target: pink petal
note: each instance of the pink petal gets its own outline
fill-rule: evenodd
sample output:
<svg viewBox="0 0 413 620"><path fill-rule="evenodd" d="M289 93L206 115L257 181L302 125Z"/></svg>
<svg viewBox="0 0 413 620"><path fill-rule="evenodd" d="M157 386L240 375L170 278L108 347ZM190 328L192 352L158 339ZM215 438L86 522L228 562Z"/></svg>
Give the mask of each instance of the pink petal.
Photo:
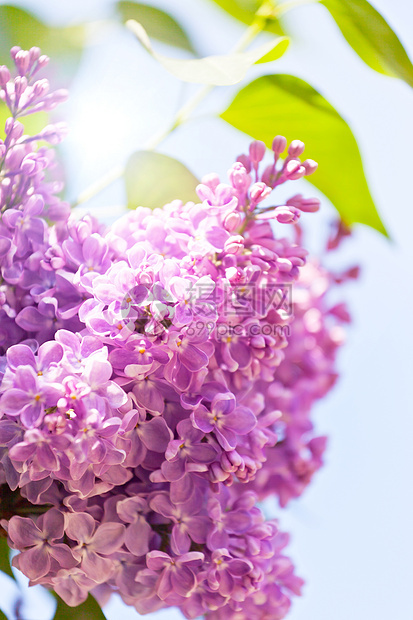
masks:
<svg viewBox="0 0 413 620"><path fill-rule="evenodd" d="M66 516L67 520L66 533L71 539L80 543L87 543L91 540L95 527L95 520L89 513L68 513Z"/></svg>
<svg viewBox="0 0 413 620"><path fill-rule="evenodd" d="M31 519L18 516L13 516L10 520L8 526L8 533L10 538L16 547L21 549L27 547L35 545L41 541L43 537L41 532Z"/></svg>
<svg viewBox="0 0 413 620"><path fill-rule="evenodd" d="M98 527L90 542L89 548L105 555L109 555L115 552L122 546L125 534L125 526L119 523L104 523Z"/></svg>
<svg viewBox="0 0 413 620"><path fill-rule="evenodd" d="M22 553L19 557L19 566L21 571L30 579L35 580L46 575L50 570L50 559L46 545L38 545Z"/></svg>

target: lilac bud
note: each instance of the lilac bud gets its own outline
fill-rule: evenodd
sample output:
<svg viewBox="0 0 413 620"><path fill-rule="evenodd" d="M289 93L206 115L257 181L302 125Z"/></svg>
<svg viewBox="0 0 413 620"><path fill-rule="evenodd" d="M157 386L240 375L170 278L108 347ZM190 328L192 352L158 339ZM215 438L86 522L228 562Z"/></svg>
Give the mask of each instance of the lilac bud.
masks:
<svg viewBox="0 0 413 620"><path fill-rule="evenodd" d="M288 151L288 153L292 158L296 158L300 156L303 152L305 148L305 144L302 141L298 140L293 140L289 146Z"/></svg>
<svg viewBox="0 0 413 620"><path fill-rule="evenodd" d="M290 272L293 266L292 262L288 259L287 258L279 257L277 260L277 266L280 272Z"/></svg>
<svg viewBox="0 0 413 620"><path fill-rule="evenodd" d="M310 198L306 199L303 199L300 206L300 210L304 212L317 212L319 209L321 204L319 199L315 198Z"/></svg>
<svg viewBox="0 0 413 620"><path fill-rule="evenodd" d="M251 171L251 162L248 156L244 154L241 155L237 157L237 162L240 162L244 167L246 169L247 173L250 173Z"/></svg>
<svg viewBox="0 0 413 620"><path fill-rule="evenodd" d="M61 123L57 123L53 125L49 125L44 128L39 134L39 138L48 142L53 145L60 143L64 139L67 134L67 127L66 123L62 122Z"/></svg>
<svg viewBox="0 0 413 620"><path fill-rule="evenodd" d="M236 230L240 225L241 221L241 214L235 211L230 213L225 217L224 222L224 227L227 231L232 232Z"/></svg>
<svg viewBox="0 0 413 620"><path fill-rule="evenodd" d="M211 464L210 468L210 472L211 478L214 482L224 482L228 477L228 473L224 471L223 471L222 467L217 463L216 462Z"/></svg>
<svg viewBox="0 0 413 620"><path fill-rule="evenodd" d="M230 473L236 470L236 468L230 461L227 455L227 453L223 453L221 457L221 462L220 462L222 469L226 472Z"/></svg>
<svg viewBox="0 0 413 620"><path fill-rule="evenodd" d="M36 169L37 167L37 162L29 157L25 157L21 165L21 171L24 175L31 176L29 175L34 174L38 171Z"/></svg>
<svg viewBox="0 0 413 620"><path fill-rule="evenodd" d="M27 78L24 76L17 76L14 80L16 99L19 99L27 87Z"/></svg>
<svg viewBox="0 0 413 620"><path fill-rule="evenodd" d="M231 254L237 254L241 252L244 248L244 238L240 235L232 235L225 243L224 248L224 252Z"/></svg>
<svg viewBox="0 0 413 620"><path fill-rule="evenodd" d="M273 187L274 182L275 178L275 165L273 164L269 164L265 169L261 177L262 182L263 182L268 186Z"/></svg>
<svg viewBox="0 0 413 620"><path fill-rule="evenodd" d="M34 73L36 73L41 69L46 66L49 62L49 57L45 55L41 55L37 62L37 64Z"/></svg>
<svg viewBox="0 0 413 620"><path fill-rule="evenodd" d="M258 163L264 158L266 149L264 142L258 140L251 143L249 147L249 151L250 159L256 169Z"/></svg>
<svg viewBox="0 0 413 620"><path fill-rule="evenodd" d="M24 128L23 124L17 121L12 118L8 118L5 124L5 133L10 139L17 140L22 136L24 132Z"/></svg>
<svg viewBox="0 0 413 620"><path fill-rule="evenodd" d="M18 71L21 76L25 75L29 72L30 66L30 52L21 50L15 55L14 60L15 64Z"/></svg>
<svg viewBox="0 0 413 620"><path fill-rule="evenodd" d="M289 199L286 204L289 206L292 206L304 212L315 212L319 210L321 202L316 198L304 199L301 194L297 194Z"/></svg>
<svg viewBox="0 0 413 620"><path fill-rule="evenodd" d="M277 135L274 139L272 143L272 149L277 159L280 155L285 149L287 145L287 141L285 137L280 135Z"/></svg>
<svg viewBox="0 0 413 620"><path fill-rule="evenodd" d="M14 60L16 55L21 49L19 46L13 46L10 51L10 55L13 60Z"/></svg>
<svg viewBox="0 0 413 620"><path fill-rule="evenodd" d="M302 166L300 160L292 159L286 163L285 169L286 175L289 180L296 180L301 178L305 175L306 169Z"/></svg>
<svg viewBox="0 0 413 620"><path fill-rule="evenodd" d="M41 214L44 208L44 198L39 194L33 194L26 203L24 211L34 217Z"/></svg>
<svg viewBox="0 0 413 620"><path fill-rule="evenodd" d="M41 55L41 51L39 47L34 46L29 50L30 56L30 61L31 65L39 59Z"/></svg>
<svg viewBox="0 0 413 620"><path fill-rule="evenodd" d="M311 159L308 159L301 163L303 164L302 165L306 170L305 176L308 176L312 174L316 171L318 167L318 163Z"/></svg>
<svg viewBox="0 0 413 620"><path fill-rule="evenodd" d="M280 223L294 223L300 218L300 214L299 210L293 207L286 206L276 207L275 213L275 219Z"/></svg>
<svg viewBox="0 0 413 620"><path fill-rule="evenodd" d="M10 74L9 70L6 66L2 65L1 67L0 65L0 87L5 87L7 83L10 79Z"/></svg>
<svg viewBox="0 0 413 620"><path fill-rule="evenodd" d="M251 180L244 165L240 162L235 162L231 169L227 172L232 185L235 189L241 192L245 192L248 188L250 184Z"/></svg>
<svg viewBox="0 0 413 620"><path fill-rule="evenodd" d="M44 97L47 94L49 90L49 83L47 79L43 79L36 81L33 85L33 93L36 98Z"/></svg>
<svg viewBox="0 0 413 620"><path fill-rule="evenodd" d="M272 188L267 186L264 182L257 182L251 187L250 191L250 195L251 203L256 204L260 203L271 194Z"/></svg>

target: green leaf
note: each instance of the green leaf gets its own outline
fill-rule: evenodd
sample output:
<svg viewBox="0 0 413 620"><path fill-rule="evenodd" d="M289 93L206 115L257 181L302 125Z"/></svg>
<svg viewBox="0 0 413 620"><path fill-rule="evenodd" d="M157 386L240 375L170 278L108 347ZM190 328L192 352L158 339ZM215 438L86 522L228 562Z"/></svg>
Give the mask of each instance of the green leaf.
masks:
<svg viewBox="0 0 413 620"><path fill-rule="evenodd" d="M413 88L413 66L406 52L397 36L379 12L371 6L367 0L322 0L322 4L327 8L336 22L346 40L365 63L378 72L404 80Z"/></svg>
<svg viewBox="0 0 413 620"><path fill-rule="evenodd" d="M152 208L161 207L175 199L179 199L185 202L198 200L195 189L199 182L195 176L179 161L163 154L151 151L138 151L131 156L126 166L125 178L128 202L128 207L132 209L142 206Z"/></svg>
<svg viewBox="0 0 413 620"><path fill-rule="evenodd" d="M74 607L70 607L59 597L54 592L52 593L57 600L57 606L53 620L105 620L105 616L102 611L95 598L90 593L85 602L78 606Z"/></svg>
<svg viewBox="0 0 413 620"><path fill-rule="evenodd" d="M0 609L0 620L8 620L8 619L4 612Z"/></svg>
<svg viewBox="0 0 413 620"><path fill-rule="evenodd" d="M256 13L262 4L262 0L212 0L217 4L225 11L238 20L245 24L250 25L254 19ZM280 22L275 16L268 18L264 29L274 34L281 35L285 34Z"/></svg>
<svg viewBox="0 0 413 620"><path fill-rule="evenodd" d="M371 226L386 235L386 231L375 208L364 174L362 162L357 143L348 125L326 99L307 83L300 79L289 75L268 75L255 80L240 91L227 109L221 115L225 121L256 139L263 140L269 148L275 134L285 135L288 141L299 138L305 142L307 155L319 163L319 170L307 179L328 197L337 209L345 223L350 224L357 222Z"/></svg>
<svg viewBox="0 0 413 620"><path fill-rule="evenodd" d="M13 579L15 579L11 568L10 559L10 549L7 543L7 537L0 537L0 571L6 574Z"/></svg>
<svg viewBox="0 0 413 620"><path fill-rule="evenodd" d="M169 14L157 8L148 5L126 0L120 0L117 4L117 9L124 23L131 19L135 20L142 24L145 29L150 36L164 43L196 53L187 34L177 21Z"/></svg>
<svg viewBox="0 0 413 620"><path fill-rule="evenodd" d="M209 56L204 58L186 60L170 58L154 51L148 36L141 24L133 20L129 20L126 25L135 35L146 50L169 72L182 81L210 85L229 85L234 84L242 80L251 66L259 61L266 62L279 58L287 49L289 42L288 37L280 37L246 52L236 53L220 56Z"/></svg>
<svg viewBox="0 0 413 620"><path fill-rule="evenodd" d="M38 112L18 119L24 126L26 135L35 135L41 131L48 123L48 114L45 112ZM5 140L5 131L4 133L6 119L11 116L8 107L0 100L0 139Z"/></svg>
<svg viewBox="0 0 413 620"><path fill-rule="evenodd" d="M71 55L78 58L84 43L84 27L76 26L64 28L48 27L32 14L18 7L7 5L0 5L0 64L10 65L10 56L9 51L12 46L18 45L24 49L28 49L33 46L41 47L42 52L49 55L53 58L64 55Z"/></svg>

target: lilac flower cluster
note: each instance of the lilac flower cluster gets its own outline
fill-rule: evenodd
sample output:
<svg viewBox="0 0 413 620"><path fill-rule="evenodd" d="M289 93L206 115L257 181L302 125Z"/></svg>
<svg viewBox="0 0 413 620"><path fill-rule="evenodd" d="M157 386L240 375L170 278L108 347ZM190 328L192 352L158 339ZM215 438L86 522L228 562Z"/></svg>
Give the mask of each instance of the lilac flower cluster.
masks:
<svg viewBox="0 0 413 620"><path fill-rule="evenodd" d="M299 594L302 580L294 575L292 563L282 552L288 540L274 520L266 522L256 500L277 493L282 504L301 493L320 464L326 440L312 437L311 406L335 383L335 353L343 339L339 322L349 320L344 306L329 308L326 294L337 278L311 260L298 241L279 235L278 227L297 223L301 213L317 211L319 201L296 195L281 206L269 203L272 190L280 184L315 172L313 160L299 161L305 145L293 140L281 165L278 160L287 147L285 137L274 138L272 164L259 170L267 149L257 141L229 170L229 183L221 183L217 175L208 175L197 188L200 203L175 201L155 211L140 207L106 229L90 216L77 220L57 195L61 187L44 178L52 160L50 150L35 141L57 142L63 135L63 126L50 126L34 137L28 137L17 118L38 110L50 110L65 97L61 91L49 94L47 80L34 78L47 60L36 47L27 52L12 48L17 75L12 78L6 67L0 67L0 95L11 111L4 142L0 142L0 344L1 348L0 423L0 483L4 492L18 492L33 508L33 516L14 515L1 520L11 546L21 552L12 561L31 581L54 589L71 607L80 604L91 591L102 602L114 591L141 614L177 605L187 618L279 620L288 612L291 594ZM271 329L265 326L289 326L291 334ZM293 291L293 303L284 297L289 286Z"/></svg>

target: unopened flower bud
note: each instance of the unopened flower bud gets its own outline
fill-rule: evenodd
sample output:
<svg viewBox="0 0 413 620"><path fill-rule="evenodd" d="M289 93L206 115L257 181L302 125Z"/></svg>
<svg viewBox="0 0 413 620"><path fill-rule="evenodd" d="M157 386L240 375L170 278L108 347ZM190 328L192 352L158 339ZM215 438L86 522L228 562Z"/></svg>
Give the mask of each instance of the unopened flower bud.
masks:
<svg viewBox="0 0 413 620"><path fill-rule="evenodd" d="M5 87L5 86L10 79L10 74L9 70L6 66L2 65L1 67L0 65L0 87Z"/></svg>
<svg viewBox="0 0 413 620"><path fill-rule="evenodd" d="M316 171L318 167L318 163L311 159L308 159L303 162L302 161L302 165L306 170L305 176L308 176L312 174Z"/></svg>
<svg viewBox="0 0 413 620"><path fill-rule="evenodd" d="M305 147L305 145L302 141L298 140L293 140L289 146L288 151L288 155L289 153L290 157L296 158L300 156L304 151Z"/></svg>
<svg viewBox="0 0 413 620"><path fill-rule="evenodd" d="M30 52L21 50L15 55L14 61L17 69L20 75L23 76L27 74L30 68Z"/></svg>
<svg viewBox="0 0 413 620"><path fill-rule="evenodd" d="M17 54L21 49L19 46L13 46L10 51L10 55L13 60L15 59L15 57Z"/></svg>
<svg viewBox="0 0 413 620"><path fill-rule="evenodd" d="M53 125L49 125L44 128L39 134L39 138L53 145L60 143L64 139L67 134L67 127L66 123L62 122Z"/></svg>
<svg viewBox="0 0 413 620"><path fill-rule="evenodd" d="M245 192L248 188L251 182L251 180L244 165L239 162L235 162L231 169L227 172L232 185L237 191L241 192Z"/></svg>
<svg viewBox="0 0 413 620"><path fill-rule="evenodd" d="M36 68L35 69L35 73L37 73L37 72L48 64L50 59L49 58L47 55L41 55L37 62Z"/></svg>
<svg viewBox="0 0 413 620"><path fill-rule="evenodd" d="M246 169L247 173L250 173L251 171L251 162L248 156L244 154L241 155L237 157L237 162L240 162L244 167Z"/></svg>
<svg viewBox="0 0 413 620"><path fill-rule="evenodd" d="M39 47L34 46L29 50L30 58L30 63L32 64L37 61L40 57L41 55L41 51Z"/></svg>
<svg viewBox="0 0 413 620"><path fill-rule="evenodd" d="M36 81L33 85L33 93L36 98L44 97L47 94L49 90L49 83L47 79L43 79Z"/></svg>
<svg viewBox="0 0 413 620"><path fill-rule="evenodd" d="M18 140L22 136L24 132L24 128L23 124L17 121L12 118L8 118L5 124L5 132L7 136L14 140Z"/></svg>
<svg viewBox="0 0 413 620"><path fill-rule="evenodd" d="M287 258L279 257L277 260L277 266L280 272L290 272L293 266L291 261Z"/></svg>
<svg viewBox="0 0 413 620"><path fill-rule="evenodd" d="M288 206L292 206L304 212L317 212L320 207L320 201L316 198L312 198L304 199L301 194L297 194L289 199L286 204Z"/></svg>
<svg viewBox="0 0 413 620"><path fill-rule="evenodd" d="M241 217L240 213L236 212L229 213L225 218L224 221L224 227L227 231L232 232L236 230L239 226L241 222Z"/></svg>
<svg viewBox="0 0 413 620"><path fill-rule="evenodd" d="M280 135L277 135L274 139L272 143L272 149L274 153L274 155L278 158L280 155L285 149L287 145L287 141L285 137Z"/></svg>
<svg viewBox="0 0 413 620"><path fill-rule="evenodd" d="M267 166L261 176L261 181L270 187L274 187L275 175L275 164L269 164L271 165Z"/></svg>
<svg viewBox="0 0 413 620"><path fill-rule="evenodd" d="M280 223L295 223L299 219L300 215L299 210L293 207L286 206L276 207L275 214L275 219Z"/></svg>
<svg viewBox="0 0 413 620"><path fill-rule="evenodd" d="M249 147L249 151L250 159L256 169L258 163L264 158L266 149L264 142L258 140L251 143Z"/></svg>
<svg viewBox="0 0 413 620"><path fill-rule="evenodd" d="M272 188L268 186L262 182L257 182L251 187L250 192L250 196L251 204L255 205L261 202L271 194Z"/></svg>
<svg viewBox="0 0 413 620"><path fill-rule="evenodd" d="M224 248L224 252L230 254L237 254L243 250L244 246L244 238L240 235L232 235L225 243Z"/></svg>
<svg viewBox="0 0 413 620"><path fill-rule="evenodd" d="M37 171L38 166L36 161L29 157L23 159L23 161L20 168L22 173L25 175L29 176L36 173L38 170Z"/></svg>
<svg viewBox="0 0 413 620"><path fill-rule="evenodd" d="M223 470L221 466L217 463L216 462L211 464L210 468L210 472L211 478L213 482L221 482L225 481L228 477L228 473Z"/></svg>
<svg viewBox="0 0 413 620"><path fill-rule="evenodd" d="M295 159L292 159L286 163L285 169L286 175L289 180L296 180L301 178L305 175L306 169L302 166L301 162Z"/></svg>

